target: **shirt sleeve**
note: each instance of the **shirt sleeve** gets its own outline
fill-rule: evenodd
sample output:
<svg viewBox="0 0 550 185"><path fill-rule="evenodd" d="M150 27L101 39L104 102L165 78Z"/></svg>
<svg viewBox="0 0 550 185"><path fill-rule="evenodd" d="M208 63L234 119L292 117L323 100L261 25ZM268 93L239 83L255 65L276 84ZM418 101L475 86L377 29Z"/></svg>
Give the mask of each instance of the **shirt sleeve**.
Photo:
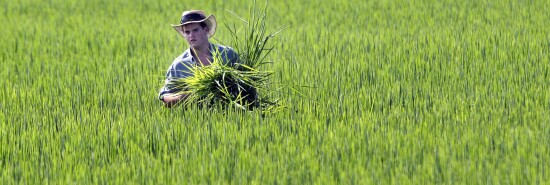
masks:
<svg viewBox="0 0 550 185"><path fill-rule="evenodd" d="M160 90L158 97L160 100L163 95L170 93L175 93L179 91L181 91L181 89L174 86L172 82L174 80L185 77L190 76L188 68L184 63L178 60L178 61L173 62L173 63L168 69L166 73L166 79L164 85Z"/></svg>

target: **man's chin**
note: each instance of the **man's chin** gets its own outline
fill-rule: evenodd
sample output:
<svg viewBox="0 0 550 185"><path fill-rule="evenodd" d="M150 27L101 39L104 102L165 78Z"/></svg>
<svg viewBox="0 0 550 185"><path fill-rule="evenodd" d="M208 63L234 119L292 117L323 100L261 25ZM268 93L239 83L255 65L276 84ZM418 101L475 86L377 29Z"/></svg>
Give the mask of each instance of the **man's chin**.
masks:
<svg viewBox="0 0 550 185"><path fill-rule="evenodd" d="M189 46L193 48L197 48L198 46L199 45L195 42L191 42L190 41Z"/></svg>

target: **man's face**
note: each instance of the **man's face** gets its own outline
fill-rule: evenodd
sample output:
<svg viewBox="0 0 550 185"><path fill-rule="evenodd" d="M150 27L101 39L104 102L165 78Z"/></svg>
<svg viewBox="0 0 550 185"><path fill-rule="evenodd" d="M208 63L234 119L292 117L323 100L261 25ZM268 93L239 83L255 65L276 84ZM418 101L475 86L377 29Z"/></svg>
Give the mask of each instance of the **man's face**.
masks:
<svg viewBox="0 0 550 185"><path fill-rule="evenodd" d="M208 27L203 27L198 23L190 23L192 24L183 25L184 38L185 38L190 47L197 48L201 48L207 44L208 42Z"/></svg>

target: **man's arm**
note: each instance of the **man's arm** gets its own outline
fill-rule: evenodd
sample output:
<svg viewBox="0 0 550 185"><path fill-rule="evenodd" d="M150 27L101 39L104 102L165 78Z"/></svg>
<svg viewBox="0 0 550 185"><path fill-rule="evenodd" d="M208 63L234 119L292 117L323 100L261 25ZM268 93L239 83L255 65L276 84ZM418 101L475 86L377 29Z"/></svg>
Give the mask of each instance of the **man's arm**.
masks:
<svg viewBox="0 0 550 185"><path fill-rule="evenodd" d="M166 80L164 86L160 90L158 98L163 102L165 107L170 108L176 105L180 101L185 98L187 98L187 94L183 95L179 93L177 95L176 93L181 90L174 86L171 81L179 78L183 78L189 76L188 71L189 71L187 65L183 65L190 62L192 58L188 54L188 50L181 55L176 58L168 69L166 73Z"/></svg>
<svg viewBox="0 0 550 185"><path fill-rule="evenodd" d="M171 108L181 101L181 100L185 100L188 96L188 94L182 94L178 95L172 94L166 94L162 96L162 100L166 108Z"/></svg>

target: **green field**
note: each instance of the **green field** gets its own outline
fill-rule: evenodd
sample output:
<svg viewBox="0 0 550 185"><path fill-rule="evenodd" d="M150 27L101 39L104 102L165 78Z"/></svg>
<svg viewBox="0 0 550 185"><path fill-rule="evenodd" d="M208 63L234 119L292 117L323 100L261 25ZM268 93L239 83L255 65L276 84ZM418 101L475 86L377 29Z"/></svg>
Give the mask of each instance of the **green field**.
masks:
<svg viewBox="0 0 550 185"><path fill-rule="evenodd" d="M235 1L89 0L1 0L0 8L0 184L310 184L550 184L550 3L545 0L486 0L444 1L430 0L270 1L267 10L268 31L291 25L273 39L279 43L268 59L274 62L265 68L275 72L273 79L286 84L311 87L298 89L311 99L302 97L287 89L274 93L289 109L264 116L258 111L249 112L196 109L165 109L157 98L166 70L173 60L187 48L185 41L170 25L178 23L181 13L188 9L201 9L216 16L219 25L213 43L225 43L230 40L229 30L223 25L239 21L226 9L248 18L253 1Z"/></svg>

